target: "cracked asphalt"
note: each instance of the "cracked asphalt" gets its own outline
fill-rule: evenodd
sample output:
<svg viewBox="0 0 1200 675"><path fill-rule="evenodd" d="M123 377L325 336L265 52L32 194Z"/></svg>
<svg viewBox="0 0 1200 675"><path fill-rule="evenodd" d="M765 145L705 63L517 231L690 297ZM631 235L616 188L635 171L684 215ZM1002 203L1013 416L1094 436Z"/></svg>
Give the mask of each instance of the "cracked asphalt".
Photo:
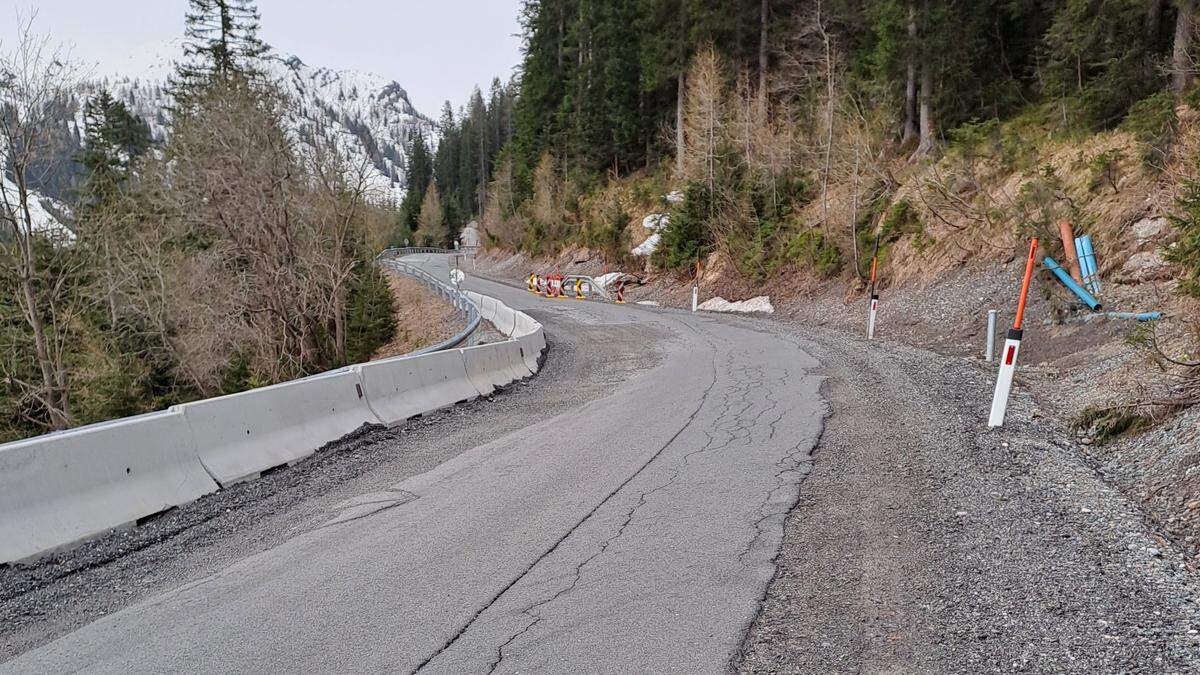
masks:
<svg viewBox="0 0 1200 675"><path fill-rule="evenodd" d="M0 672L277 672L281 671L508 672L539 670L586 672L723 672L759 611L790 512L826 417L817 362L786 338L718 317L536 297L504 285L471 278L467 287L502 299L546 322L551 346L547 367L523 402L521 389L498 399L524 422L513 425L502 416L459 417L445 433L463 444L442 443L441 461L397 470L385 455L392 438L375 438L371 464L353 476L331 475L332 487L305 485L235 533L205 519L220 564L206 565L187 547L155 551L173 538L140 548L141 564L119 556L83 568L84 584L104 582L107 568L125 566L118 580L145 573L149 587L125 604L108 597L103 610L80 611L35 602L39 596L68 601L71 575L24 573L43 580L0 601L0 610L22 618L16 657L0 666ZM556 371L557 346L566 344L571 368ZM243 544L242 554L215 540L227 533ZM154 576L164 557L173 574ZM367 429L364 439L393 431ZM403 442L392 459L402 464Z"/></svg>

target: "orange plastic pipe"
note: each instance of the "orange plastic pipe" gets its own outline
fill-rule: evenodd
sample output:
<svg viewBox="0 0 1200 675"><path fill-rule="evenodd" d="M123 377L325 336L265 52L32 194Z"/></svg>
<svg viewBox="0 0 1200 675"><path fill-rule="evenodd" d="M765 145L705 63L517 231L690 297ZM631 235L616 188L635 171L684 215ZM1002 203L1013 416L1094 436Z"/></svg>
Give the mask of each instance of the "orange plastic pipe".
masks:
<svg viewBox="0 0 1200 675"><path fill-rule="evenodd" d="M1020 294L1018 306L1014 322L1014 330L1020 330L1023 322L1023 318L1026 306L1027 298L1035 263L1035 257L1038 245L1038 240L1035 236L1031 242L1028 259Z"/></svg>
<svg viewBox="0 0 1200 675"><path fill-rule="evenodd" d="M1064 219L1059 222L1060 230L1060 234L1064 248L1066 262L1068 271L1076 283L1083 284L1079 260L1076 255L1075 241L1071 224L1068 220Z"/></svg>

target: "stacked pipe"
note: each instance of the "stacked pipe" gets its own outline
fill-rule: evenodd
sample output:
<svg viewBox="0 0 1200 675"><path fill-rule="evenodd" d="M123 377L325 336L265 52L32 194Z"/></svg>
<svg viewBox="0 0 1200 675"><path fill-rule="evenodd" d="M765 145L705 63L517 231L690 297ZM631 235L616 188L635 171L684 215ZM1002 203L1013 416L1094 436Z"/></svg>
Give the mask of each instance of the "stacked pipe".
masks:
<svg viewBox="0 0 1200 675"><path fill-rule="evenodd" d="M1079 258L1082 275L1081 284L1093 294L1099 294L1101 290L1096 257L1092 241L1089 234L1074 239L1076 254Z"/></svg>

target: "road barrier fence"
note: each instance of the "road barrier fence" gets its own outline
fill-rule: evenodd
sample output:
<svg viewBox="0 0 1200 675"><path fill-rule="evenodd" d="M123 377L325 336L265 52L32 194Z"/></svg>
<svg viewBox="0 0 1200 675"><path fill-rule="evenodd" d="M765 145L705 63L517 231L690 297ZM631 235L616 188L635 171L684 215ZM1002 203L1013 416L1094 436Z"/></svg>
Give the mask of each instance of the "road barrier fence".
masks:
<svg viewBox="0 0 1200 675"><path fill-rule="evenodd" d="M381 263L417 277L445 295L468 316L468 327L432 350L351 366L293 381L171 407L163 411L121 419L0 445L0 563L22 561L125 527L238 482L254 479L267 470L301 461L325 445L367 424L394 424L478 396L488 396L501 387L537 373L547 344L541 324L498 300L469 291L458 291L398 258L410 254L446 254L440 249L401 249L384 252ZM507 340L461 348L481 320L490 321Z"/></svg>

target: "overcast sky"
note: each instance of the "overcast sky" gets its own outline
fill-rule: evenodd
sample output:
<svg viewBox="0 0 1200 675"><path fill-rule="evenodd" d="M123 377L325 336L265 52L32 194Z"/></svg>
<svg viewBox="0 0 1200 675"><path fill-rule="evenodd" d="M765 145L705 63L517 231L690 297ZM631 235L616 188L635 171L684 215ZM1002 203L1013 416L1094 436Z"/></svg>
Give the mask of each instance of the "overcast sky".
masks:
<svg viewBox="0 0 1200 675"><path fill-rule="evenodd" d="M485 90L495 75L507 81L520 59L517 16L520 0L259 0L263 37L278 53L298 56L309 65L377 73L402 84L418 110L436 119L443 100L451 100L456 107L465 101L476 83ZM13 37L16 16L37 9L36 31L72 46L77 60L100 64L127 57L141 46L182 36L186 0L0 0L0 40L6 50Z"/></svg>

